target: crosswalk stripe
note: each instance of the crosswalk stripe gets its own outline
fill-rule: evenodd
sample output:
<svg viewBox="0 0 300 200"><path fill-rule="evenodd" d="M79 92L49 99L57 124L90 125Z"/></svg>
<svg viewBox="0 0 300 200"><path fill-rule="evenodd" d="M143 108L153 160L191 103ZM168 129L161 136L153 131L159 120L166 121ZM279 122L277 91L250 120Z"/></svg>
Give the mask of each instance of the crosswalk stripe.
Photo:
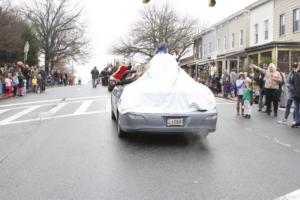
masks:
<svg viewBox="0 0 300 200"><path fill-rule="evenodd" d="M78 114L73 113L73 114L60 115L56 116L48 116L41 118L30 119L17 121L13 121L9 123L5 124L1 124L0 122L0 126L10 125L19 124L34 122L43 121L53 119L61 119L65 118L81 116L85 116L97 114L103 114L107 112L105 111L92 111L94 112L89 112Z"/></svg>
<svg viewBox="0 0 300 200"><path fill-rule="evenodd" d="M30 105L34 104L51 103L55 104L55 102L61 102L65 101L72 102L80 101L80 102L84 101L88 99L94 100L95 99L104 100L110 97L108 96L90 96L92 97L87 97L69 98L62 99L44 100L36 101L26 102L18 103L8 104L0 105L0 108L2 108L16 106Z"/></svg>
<svg viewBox="0 0 300 200"><path fill-rule="evenodd" d="M284 196L280 197L274 200L299 200L300 198L300 190L296 190L298 191L295 191Z"/></svg>
<svg viewBox="0 0 300 200"><path fill-rule="evenodd" d="M0 121L0 125L3 125L8 124L13 121L33 111L34 110L38 109L41 106L33 106L16 114L10 117L5 119L5 120Z"/></svg>
<svg viewBox="0 0 300 200"><path fill-rule="evenodd" d="M92 103L94 101L90 100L88 101L84 101L80 106L75 112L74 114L77 115L84 113L86 113L87 110Z"/></svg>
<svg viewBox="0 0 300 200"><path fill-rule="evenodd" d="M0 114L2 114L10 110L8 109L4 109L6 110L0 110Z"/></svg>
<svg viewBox="0 0 300 200"><path fill-rule="evenodd" d="M66 98L66 101L80 100L91 99L106 99L110 97L108 96L93 96L89 97L84 97L70 98Z"/></svg>
<svg viewBox="0 0 300 200"><path fill-rule="evenodd" d="M0 108L8 107L13 106L17 106L28 105L32 104L43 103L54 102L61 101L61 99L54 99L52 100L46 100L40 101L24 102L20 103L8 104L0 105Z"/></svg>
<svg viewBox="0 0 300 200"><path fill-rule="evenodd" d="M106 112L112 111L111 110L111 99L108 99L106 103Z"/></svg>
<svg viewBox="0 0 300 200"><path fill-rule="evenodd" d="M64 103L59 104L53 108L48 112L51 114L55 114L56 113L64 107L70 103L68 102Z"/></svg>

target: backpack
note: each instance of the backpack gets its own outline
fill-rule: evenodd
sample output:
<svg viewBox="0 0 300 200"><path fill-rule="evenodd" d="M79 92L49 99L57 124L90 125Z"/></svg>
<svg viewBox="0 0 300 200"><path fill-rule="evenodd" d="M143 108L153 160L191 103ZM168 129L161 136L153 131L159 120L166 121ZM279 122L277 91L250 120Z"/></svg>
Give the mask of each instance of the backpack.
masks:
<svg viewBox="0 0 300 200"><path fill-rule="evenodd" d="M12 85L15 86L19 84L19 78L16 76L14 76L12 80Z"/></svg>

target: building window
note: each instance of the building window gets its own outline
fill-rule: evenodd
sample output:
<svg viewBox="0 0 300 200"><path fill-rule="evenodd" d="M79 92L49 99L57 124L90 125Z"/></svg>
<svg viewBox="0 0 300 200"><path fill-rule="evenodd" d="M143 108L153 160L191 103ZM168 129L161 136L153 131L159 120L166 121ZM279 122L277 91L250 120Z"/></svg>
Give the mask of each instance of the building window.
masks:
<svg viewBox="0 0 300 200"><path fill-rule="evenodd" d="M231 47L234 48L235 46L235 35L236 34L232 33L232 42Z"/></svg>
<svg viewBox="0 0 300 200"><path fill-rule="evenodd" d="M300 9L297 9L293 10L293 32L298 32L300 29Z"/></svg>
<svg viewBox="0 0 300 200"><path fill-rule="evenodd" d="M280 15L280 36L285 35L285 31L286 19L285 14L281 14L283 15Z"/></svg>
<svg viewBox="0 0 300 200"><path fill-rule="evenodd" d="M288 71L289 64L289 60L290 56L289 57L290 52L288 51L278 51L278 61L277 66L280 70L281 68L281 71L286 72Z"/></svg>
<svg viewBox="0 0 300 200"><path fill-rule="evenodd" d="M199 45L198 54L198 58L202 58L202 45Z"/></svg>
<svg viewBox="0 0 300 200"><path fill-rule="evenodd" d="M259 43L258 42L258 35L259 37L258 32L258 24L256 24L254 25L255 33L255 44Z"/></svg>
<svg viewBox="0 0 300 200"><path fill-rule="evenodd" d="M227 50L227 36L225 36L224 39L224 50Z"/></svg>
<svg viewBox="0 0 300 200"><path fill-rule="evenodd" d="M206 45L203 45L203 57L207 56L206 55Z"/></svg>
<svg viewBox="0 0 300 200"><path fill-rule="evenodd" d="M265 28L265 37L264 35L265 40L268 40L269 38L269 20L265 20L264 22Z"/></svg>
<svg viewBox="0 0 300 200"><path fill-rule="evenodd" d="M243 46L244 44L244 30L242 30L244 29L240 30L240 45Z"/></svg>
<svg viewBox="0 0 300 200"><path fill-rule="evenodd" d="M210 55L212 51L212 44L213 43L209 42L209 46L208 49L209 47L208 51Z"/></svg>
<svg viewBox="0 0 300 200"><path fill-rule="evenodd" d="M220 48L220 39L218 39L217 42L217 49L219 52Z"/></svg>
<svg viewBox="0 0 300 200"><path fill-rule="evenodd" d="M300 51L292 51L292 55L291 56L292 60L291 64L295 63L299 63L300 61Z"/></svg>

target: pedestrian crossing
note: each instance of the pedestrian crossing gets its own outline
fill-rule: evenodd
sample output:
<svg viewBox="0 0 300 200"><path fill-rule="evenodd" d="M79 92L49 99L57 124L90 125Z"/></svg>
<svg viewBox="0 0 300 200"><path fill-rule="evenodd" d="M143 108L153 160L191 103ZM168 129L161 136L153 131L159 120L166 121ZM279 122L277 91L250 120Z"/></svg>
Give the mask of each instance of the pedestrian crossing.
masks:
<svg viewBox="0 0 300 200"><path fill-rule="evenodd" d="M17 104L0 105L0 126L5 126L14 124L18 124L55 119L72 117L84 115L101 114L110 112L111 108L110 101L110 97L106 96L106 97L102 96L100 97L80 98L60 99L45 101L30 102Z"/></svg>
<svg viewBox="0 0 300 200"><path fill-rule="evenodd" d="M19 124L56 119L72 117L88 115L110 113L111 111L110 96L98 96L96 97L90 97L68 98L62 99L48 100L29 102L24 102L17 104L12 104L0 105L0 126L5 126L15 124ZM234 102L222 99L217 99L217 104L224 105L232 104Z"/></svg>

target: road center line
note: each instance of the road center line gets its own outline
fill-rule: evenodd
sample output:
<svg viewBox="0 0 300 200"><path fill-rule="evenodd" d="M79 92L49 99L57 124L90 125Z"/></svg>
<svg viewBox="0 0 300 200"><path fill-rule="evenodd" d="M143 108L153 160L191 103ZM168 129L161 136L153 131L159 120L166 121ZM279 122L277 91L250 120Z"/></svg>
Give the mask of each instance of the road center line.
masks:
<svg viewBox="0 0 300 200"><path fill-rule="evenodd" d="M17 119L27 114L40 107L41 106L33 106L16 114L10 117L5 119L5 120L0 121L0 125L4 125L8 124Z"/></svg>

